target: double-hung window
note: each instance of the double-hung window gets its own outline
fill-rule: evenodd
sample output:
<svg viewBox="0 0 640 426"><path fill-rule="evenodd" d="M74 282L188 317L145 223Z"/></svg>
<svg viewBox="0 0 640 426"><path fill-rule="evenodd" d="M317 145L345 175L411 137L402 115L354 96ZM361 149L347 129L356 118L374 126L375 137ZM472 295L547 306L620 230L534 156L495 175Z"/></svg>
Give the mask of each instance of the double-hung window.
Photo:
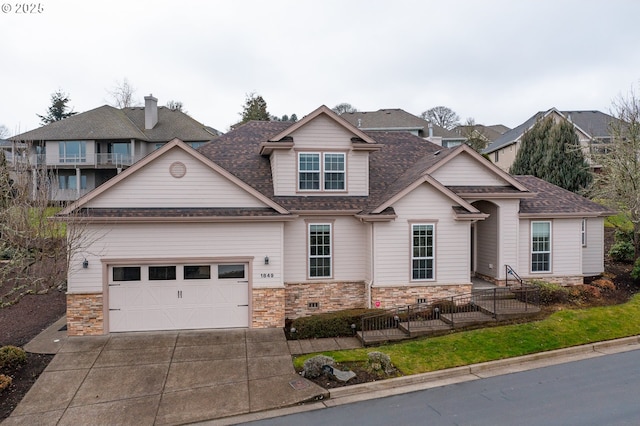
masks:
<svg viewBox="0 0 640 426"><path fill-rule="evenodd" d="M344 191L346 187L346 157L344 153L320 153L302 152L298 154L298 189L301 191Z"/></svg>
<svg viewBox="0 0 640 426"><path fill-rule="evenodd" d="M547 221L531 222L531 272L551 272L551 222Z"/></svg>
<svg viewBox="0 0 640 426"><path fill-rule="evenodd" d="M435 277L435 258L434 254L435 230L434 224L412 224L412 280L433 280Z"/></svg>
<svg viewBox="0 0 640 426"><path fill-rule="evenodd" d="M581 222L581 243L583 247L587 247L587 219L583 218Z"/></svg>
<svg viewBox="0 0 640 426"><path fill-rule="evenodd" d="M331 224L308 224L309 257L308 262L309 267L308 271L310 278L330 278L332 275L332 251Z"/></svg>

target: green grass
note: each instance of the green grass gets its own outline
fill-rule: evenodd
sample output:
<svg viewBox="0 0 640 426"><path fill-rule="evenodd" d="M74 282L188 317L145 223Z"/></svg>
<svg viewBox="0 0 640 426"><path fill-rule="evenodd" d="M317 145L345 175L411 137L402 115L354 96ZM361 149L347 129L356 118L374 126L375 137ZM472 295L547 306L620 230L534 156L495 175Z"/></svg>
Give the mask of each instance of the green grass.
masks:
<svg viewBox="0 0 640 426"><path fill-rule="evenodd" d="M507 358L640 334L640 293L631 298L627 303L620 305L582 309L569 309L557 312L543 320L529 323L501 326L456 333L440 337L426 338L400 343L383 345L374 349L370 348L343 351L323 352L323 354L333 357L337 362L366 362L368 352L378 350L389 355L394 365L405 375L418 374L448 368ZM301 368L304 361L316 354L310 354L298 357L294 361L296 368Z"/></svg>

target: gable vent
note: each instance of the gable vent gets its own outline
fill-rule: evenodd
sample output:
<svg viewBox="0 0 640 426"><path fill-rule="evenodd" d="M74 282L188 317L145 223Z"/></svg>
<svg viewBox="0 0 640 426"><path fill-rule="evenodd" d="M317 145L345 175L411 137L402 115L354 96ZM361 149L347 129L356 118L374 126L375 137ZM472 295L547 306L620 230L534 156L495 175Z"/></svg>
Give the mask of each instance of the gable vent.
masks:
<svg viewBox="0 0 640 426"><path fill-rule="evenodd" d="M186 174L186 166L183 162L176 161L171 164L169 168L169 171L172 177L177 178L181 178L185 176Z"/></svg>

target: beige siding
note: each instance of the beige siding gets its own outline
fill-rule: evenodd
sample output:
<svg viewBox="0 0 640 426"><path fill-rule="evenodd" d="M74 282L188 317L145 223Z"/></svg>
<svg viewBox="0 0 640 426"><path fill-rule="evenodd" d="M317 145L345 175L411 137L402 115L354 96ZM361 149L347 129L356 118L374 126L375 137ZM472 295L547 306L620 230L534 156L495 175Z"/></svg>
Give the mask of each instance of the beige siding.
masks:
<svg viewBox="0 0 640 426"><path fill-rule="evenodd" d="M497 200L493 201L499 206L499 230L498 234L499 238L498 249L497 276L500 280L505 278L505 265L508 265L515 269L519 263L518 250L519 239L518 241L520 222L518 217L519 209L519 200ZM516 271L519 275L519 271L516 268Z"/></svg>
<svg viewBox="0 0 640 426"><path fill-rule="evenodd" d="M483 212L490 215L487 219L480 221L475 225L476 231L476 261L475 268L476 272L493 277L497 277L500 266L498 262L499 220L499 210L497 205L484 201L474 203L474 206Z"/></svg>
<svg viewBox="0 0 640 426"><path fill-rule="evenodd" d="M495 172L489 169L478 161L478 159L472 157L466 153L462 153L451 160L432 174L432 176L445 186L456 185L469 185L471 181L473 185L507 185L507 182L497 176Z"/></svg>
<svg viewBox="0 0 640 426"><path fill-rule="evenodd" d="M91 243L86 249L76 253L71 261L69 274L68 289L70 293L99 292L103 290L101 259L147 259L166 258L177 259L227 257L254 257L252 282L254 288L282 286L282 223L256 224L249 223L237 224L199 224L185 223L180 224L121 224L116 226L106 225L90 225L83 231ZM81 267L84 258L90 263L86 270ZM264 264L264 256L269 256L269 265Z"/></svg>
<svg viewBox="0 0 640 426"><path fill-rule="evenodd" d="M588 275L596 275L602 273L604 270L604 218L588 218L586 221L587 226L586 231L587 245L582 248L583 256L583 274Z"/></svg>
<svg viewBox="0 0 640 426"><path fill-rule="evenodd" d="M355 281L362 280L365 274L366 262L366 250L363 246L366 240L366 226L353 217L324 218L320 217L302 217L296 221L285 223L284 234L284 282L289 283L336 281ZM332 223L332 260L333 276L330 280L325 278L315 279L308 279L308 248L307 223Z"/></svg>
<svg viewBox="0 0 640 426"><path fill-rule="evenodd" d="M582 274L581 219L555 219L551 220L552 233L551 248L552 255L551 260L551 273L531 273L531 222L536 221L545 221L545 219L537 219L535 220L520 220L520 262L518 272L523 278L538 279L544 279L550 277L574 276Z"/></svg>
<svg viewBox="0 0 640 426"><path fill-rule="evenodd" d="M452 201L427 184L423 184L399 201L393 206L398 217L394 222L375 224L375 279L374 286L415 285L460 284L470 282L470 227L469 222L454 221L452 211ZM434 281L411 281L411 223L435 223L435 260L436 268Z"/></svg>
<svg viewBox="0 0 640 426"><path fill-rule="evenodd" d="M280 196L289 196L300 195L297 191L297 153L301 150L306 151L329 152L346 152L346 186L348 195L357 196L368 195L368 152L353 152L351 139L354 135L332 120L324 116L320 116L315 119L292 134L294 141L294 149L286 151L276 150L271 154L271 164L274 181L274 194ZM305 191L304 196L321 196L332 195L332 192L314 191ZM343 196L344 192L333 194Z"/></svg>
<svg viewBox="0 0 640 426"><path fill-rule="evenodd" d="M129 207L262 207L266 205L235 184L180 149L176 148L165 154L108 190L88 203L87 207L97 208L102 207L116 208ZM186 165L186 174L181 178L174 178L169 172L171 164L179 160Z"/></svg>

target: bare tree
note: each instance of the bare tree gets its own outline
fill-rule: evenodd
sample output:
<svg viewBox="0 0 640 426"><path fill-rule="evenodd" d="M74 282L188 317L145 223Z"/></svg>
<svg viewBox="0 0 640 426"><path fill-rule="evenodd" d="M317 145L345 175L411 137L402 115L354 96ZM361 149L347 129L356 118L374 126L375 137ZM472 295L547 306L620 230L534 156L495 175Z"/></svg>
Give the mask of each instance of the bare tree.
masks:
<svg viewBox="0 0 640 426"><path fill-rule="evenodd" d="M606 201L613 207L627 216L633 225L633 239L636 259L640 253L640 98L633 87L626 95L620 95L613 101L611 114L615 119L610 124L611 142L600 149L591 153L593 162L602 166L601 173L595 173L591 191L593 196Z"/></svg>
<svg viewBox="0 0 640 426"><path fill-rule="evenodd" d="M89 246L97 237L86 231L83 226L70 227L61 222L51 219L59 209L52 206L51 199L52 192L56 185L55 177L49 174L45 166L33 163L27 155L10 165L4 160L4 156L0 154L0 283L2 283L0 295L0 308L15 303L24 295L45 293L56 288L64 290L70 260L74 254ZM27 146L32 146L31 142L22 142Z"/></svg>
<svg viewBox="0 0 640 426"><path fill-rule="evenodd" d="M140 103L134 99L134 94L136 90L129 82L126 77L121 81L123 82L116 81L116 85L108 92L109 95L112 99L112 106L119 108L127 108L135 106Z"/></svg>
<svg viewBox="0 0 640 426"><path fill-rule="evenodd" d="M460 117L451 109L445 106L436 106L421 113L422 118L440 126L449 130L450 130L459 125Z"/></svg>
<svg viewBox="0 0 640 426"><path fill-rule="evenodd" d="M182 102L180 101L171 100L167 102L166 107L172 110L177 111L185 112L186 113L187 112L183 110L184 106Z"/></svg>
<svg viewBox="0 0 640 426"><path fill-rule="evenodd" d="M357 108L348 103L341 103L332 108L333 111L339 115L341 115L345 113L351 113L358 112Z"/></svg>
<svg viewBox="0 0 640 426"><path fill-rule="evenodd" d="M4 125L0 125L0 139L4 139L8 137L10 133L9 134L9 129Z"/></svg>

